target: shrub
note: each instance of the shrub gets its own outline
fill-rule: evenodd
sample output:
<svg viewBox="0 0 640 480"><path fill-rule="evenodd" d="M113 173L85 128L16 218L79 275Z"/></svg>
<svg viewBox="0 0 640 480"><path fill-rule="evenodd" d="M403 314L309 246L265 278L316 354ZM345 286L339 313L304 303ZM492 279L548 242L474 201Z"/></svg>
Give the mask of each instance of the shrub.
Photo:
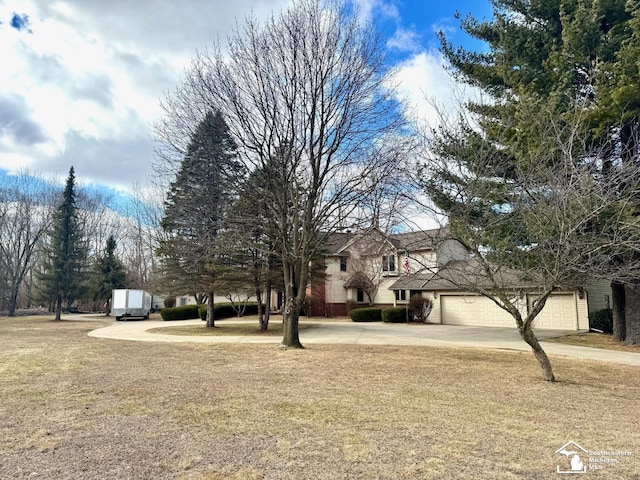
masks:
<svg viewBox="0 0 640 480"><path fill-rule="evenodd" d="M199 310L201 305L196 304L194 305L187 305L176 307L170 308L166 308L162 309L160 313L163 320L167 321L176 320L180 320L197 319L199 316Z"/></svg>
<svg viewBox="0 0 640 480"><path fill-rule="evenodd" d="M604 332L609 334L613 333L613 318L612 309L609 308L596 311L589 314L589 320L590 328L600 330Z"/></svg>
<svg viewBox="0 0 640 480"><path fill-rule="evenodd" d="M381 308L355 308L351 309L349 315L352 321L357 322L368 322L381 321L382 319Z"/></svg>
<svg viewBox="0 0 640 480"><path fill-rule="evenodd" d="M404 307L390 307L382 310L382 321L390 323L403 323L407 321L407 309Z"/></svg>
<svg viewBox="0 0 640 480"><path fill-rule="evenodd" d="M176 300L175 297L166 297L164 300L164 307L167 308L171 308L175 307Z"/></svg>
<svg viewBox="0 0 640 480"><path fill-rule="evenodd" d="M236 309L242 305L236 304L234 305L229 302L214 304L214 319L219 320L229 318L237 317L238 313ZM251 302L246 304L243 315L258 315L258 306L257 302ZM200 305L199 316L205 322L207 318L207 305ZM263 312L266 307L267 306L263 305Z"/></svg>
<svg viewBox="0 0 640 480"><path fill-rule="evenodd" d="M422 322L426 322L427 319L431 312L433 305L433 301L429 298L425 298L421 293L417 293L412 295L409 301L409 305L408 307L410 315L411 320Z"/></svg>

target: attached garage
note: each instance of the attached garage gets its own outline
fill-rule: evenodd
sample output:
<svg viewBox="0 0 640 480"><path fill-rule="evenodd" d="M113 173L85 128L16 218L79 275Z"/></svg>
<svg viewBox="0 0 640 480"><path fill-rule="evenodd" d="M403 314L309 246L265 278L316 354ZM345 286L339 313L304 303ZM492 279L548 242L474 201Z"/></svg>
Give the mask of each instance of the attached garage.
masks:
<svg viewBox="0 0 640 480"><path fill-rule="evenodd" d="M452 325L483 326L506 327L515 327L515 319L505 311L499 307L491 300L486 297L478 295L440 295L442 323Z"/></svg>
<svg viewBox="0 0 640 480"><path fill-rule="evenodd" d="M396 304L403 304L404 297L409 298L415 293L420 293L434 302L428 321L434 323L469 326L517 328L516 321L512 316L490 299L475 292L473 288L461 288L464 284L489 290L488 285L483 287L483 269L471 261L452 261L435 273L418 273L399 278L389 288L396 291ZM551 329L567 331L589 330L587 293L582 289L575 290L555 291L547 300L543 309L534 321L533 327L540 329ZM502 269L500 279L506 286L502 291L513 296L512 300L524 319L533 301L539 293L539 288L534 282L522 280L522 273Z"/></svg>
<svg viewBox="0 0 640 480"><path fill-rule="evenodd" d="M546 329L573 330L577 329L577 317L575 295L571 294L557 294L549 297L542 311L534 321L533 326L537 328Z"/></svg>
<svg viewBox="0 0 640 480"><path fill-rule="evenodd" d="M440 295L441 320L443 324L456 325L498 327L517 327L514 318L488 298L480 295L468 295ZM573 294L557 294L548 298L544 308L534 322L534 327L542 329L577 330L577 317L575 297Z"/></svg>

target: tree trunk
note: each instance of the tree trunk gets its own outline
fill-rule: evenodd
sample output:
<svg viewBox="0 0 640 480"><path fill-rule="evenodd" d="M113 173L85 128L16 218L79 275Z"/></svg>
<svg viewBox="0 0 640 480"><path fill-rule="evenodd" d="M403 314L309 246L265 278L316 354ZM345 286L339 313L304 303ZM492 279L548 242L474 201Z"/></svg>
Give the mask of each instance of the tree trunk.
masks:
<svg viewBox="0 0 640 480"><path fill-rule="evenodd" d="M540 344L531 327L531 321L525 322L521 328L519 328L521 336L526 343L531 347L535 357L539 363L542 371L543 380L553 382L555 381L555 379L550 361Z"/></svg>
<svg viewBox="0 0 640 480"><path fill-rule="evenodd" d="M214 309L214 292L210 290L208 297L209 300L207 310L207 316L206 327L209 328L214 328L215 326Z"/></svg>
<svg viewBox="0 0 640 480"><path fill-rule="evenodd" d="M56 321L60 321L61 320L62 302L62 298L59 294L56 299L55 308L55 316L54 320Z"/></svg>
<svg viewBox="0 0 640 480"><path fill-rule="evenodd" d="M283 313L283 337L281 346L291 348L304 348L299 339L299 317L301 308L301 304L295 296L288 296L286 300L285 307Z"/></svg>
<svg viewBox="0 0 640 480"><path fill-rule="evenodd" d="M263 309L262 298L262 293L261 288L256 288L256 294L258 314L258 318L261 331L266 331L269 325L265 323L265 314Z"/></svg>
<svg viewBox="0 0 640 480"><path fill-rule="evenodd" d="M626 309L625 305L626 301L625 286L621 283L614 281L611 283L612 297L613 327L613 339L619 342L624 342L626 335Z"/></svg>
<svg viewBox="0 0 640 480"><path fill-rule="evenodd" d="M268 329L269 321L270 321L271 301L272 289L271 284L269 281L267 284L266 295L265 310L264 321L265 325L265 329Z"/></svg>
<svg viewBox="0 0 640 480"><path fill-rule="evenodd" d="M624 342L625 344L634 345L640 345L640 284L627 284L625 287L625 320L626 328Z"/></svg>
<svg viewBox="0 0 640 480"><path fill-rule="evenodd" d="M10 297L8 307L8 316L13 318L16 314L17 303L18 291L19 287L17 288L16 288L12 286L12 290L10 293Z"/></svg>

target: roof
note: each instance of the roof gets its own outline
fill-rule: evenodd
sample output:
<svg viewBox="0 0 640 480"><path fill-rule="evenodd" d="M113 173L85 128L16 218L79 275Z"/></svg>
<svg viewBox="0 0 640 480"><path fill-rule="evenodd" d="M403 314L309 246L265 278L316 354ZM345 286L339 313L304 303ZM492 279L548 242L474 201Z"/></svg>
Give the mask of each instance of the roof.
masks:
<svg viewBox="0 0 640 480"><path fill-rule="evenodd" d="M438 243L446 239L451 238L448 229L444 228L440 229L435 229L386 235L380 231L397 250L417 251L420 250L435 250ZM351 232L336 232L329 235L324 247L324 253L328 255L349 255L347 248L354 240L371 232L371 229L355 233Z"/></svg>
<svg viewBox="0 0 640 480"><path fill-rule="evenodd" d="M491 289L495 282L499 288L528 289L535 288L540 285L528 272L491 265L491 275L489 275L478 261L472 260L456 260L448 263L435 273L423 273L401 277L388 288L392 290L427 290L436 291L467 290L476 291L480 289Z"/></svg>
<svg viewBox="0 0 640 480"><path fill-rule="evenodd" d="M354 288L365 289L370 288L373 284L369 277L362 272L358 271L351 276L344 285L345 288Z"/></svg>
<svg viewBox="0 0 640 480"><path fill-rule="evenodd" d="M390 240L397 249L410 251L435 249L440 242L451 237L448 228L439 228L437 229L425 230L421 231L409 232L394 234L389 235Z"/></svg>
<svg viewBox="0 0 640 480"><path fill-rule="evenodd" d="M350 240L354 238L355 234L349 231L345 232L335 232L328 236L326 241L323 246L324 253L330 255L338 253Z"/></svg>

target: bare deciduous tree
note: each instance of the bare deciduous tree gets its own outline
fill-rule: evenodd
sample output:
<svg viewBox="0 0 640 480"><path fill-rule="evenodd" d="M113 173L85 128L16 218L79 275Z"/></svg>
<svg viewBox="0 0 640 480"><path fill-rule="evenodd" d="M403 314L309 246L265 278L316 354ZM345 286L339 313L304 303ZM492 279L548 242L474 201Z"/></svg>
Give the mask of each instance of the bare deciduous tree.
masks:
<svg viewBox="0 0 640 480"><path fill-rule="evenodd" d="M8 177L7 181L0 190L0 277L2 277L5 294L0 297L0 308L6 308L9 316L14 316L18 306L19 294L27 276L33 266L34 258L37 251L41 246L41 241L51 224L51 213L54 207L54 188L42 179L27 172L22 172L16 175Z"/></svg>
<svg viewBox="0 0 640 480"><path fill-rule="evenodd" d="M392 174L398 158L376 155L376 145L407 140L403 134L404 118L389 81L381 38L374 27L362 24L357 15L346 3L299 0L279 15L274 15L262 25L251 17L229 37L226 50L219 45L195 58L184 84L164 102L165 120L156 130L166 146L183 149L184 133L203 112L213 108L221 110L238 145L241 158L252 168L265 172L260 193L265 200L276 231L274 241L282 261L285 295L283 347L300 347L298 321L310 274L308 265L338 223L346 205L356 208L372 188L365 180L373 175Z"/></svg>

